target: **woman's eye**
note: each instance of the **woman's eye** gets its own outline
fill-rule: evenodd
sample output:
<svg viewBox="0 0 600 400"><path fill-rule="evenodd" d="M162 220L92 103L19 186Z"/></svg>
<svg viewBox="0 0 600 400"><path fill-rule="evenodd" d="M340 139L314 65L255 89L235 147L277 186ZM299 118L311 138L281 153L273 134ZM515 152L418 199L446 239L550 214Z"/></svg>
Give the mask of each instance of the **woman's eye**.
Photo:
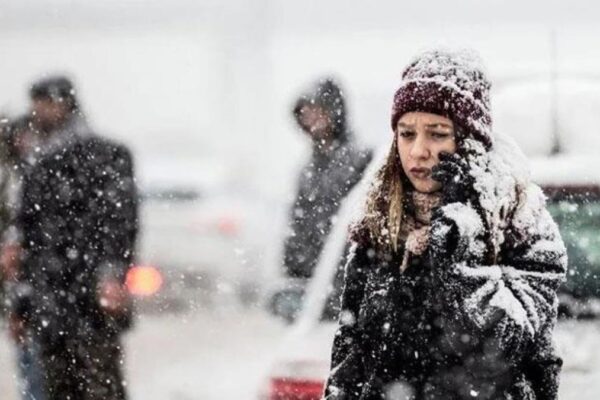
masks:
<svg viewBox="0 0 600 400"><path fill-rule="evenodd" d="M445 132L432 132L431 135L434 139L444 139L450 137L450 134Z"/></svg>
<svg viewBox="0 0 600 400"><path fill-rule="evenodd" d="M405 139L414 137L414 132L410 131L400 131L399 134L400 137L405 138Z"/></svg>

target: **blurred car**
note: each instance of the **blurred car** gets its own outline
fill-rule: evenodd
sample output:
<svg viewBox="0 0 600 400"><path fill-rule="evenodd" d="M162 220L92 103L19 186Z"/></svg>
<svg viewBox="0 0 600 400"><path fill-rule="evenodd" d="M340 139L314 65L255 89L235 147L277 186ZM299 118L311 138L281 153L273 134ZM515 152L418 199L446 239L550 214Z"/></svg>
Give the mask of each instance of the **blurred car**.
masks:
<svg viewBox="0 0 600 400"><path fill-rule="evenodd" d="M228 302L250 303L259 291L261 275L258 271L261 264L261 255L269 237L265 234L256 240L257 225L265 220L266 206L252 198L253 194L249 191L240 193L227 179L226 173L203 176L197 171L212 171L219 170L218 166L164 162L141 179L140 190L140 227L136 265L130 270L126 280L127 286L140 312L164 313L207 307Z"/></svg>
<svg viewBox="0 0 600 400"><path fill-rule="evenodd" d="M155 188L143 189L140 197L140 233L138 241L137 264L129 271L126 281L129 290L136 300L137 308L143 312L161 312L182 310L198 302L208 302L206 297L212 288L212 273L216 261L210 257L222 253L227 245L228 235L223 235L221 242L213 245L209 254L202 245L214 241L218 242L221 236L215 221L207 221L203 224L198 220L203 208L204 195L196 188L185 187ZM224 268L231 269L231 264Z"/></svg>
<svg viewBox="0 0 600 400"><path fill-rule="evenodd" d="M533 179L541 185L548 197L548 209L558 223L568 251L569 261L568 281L561 290L561 315L573 318L559 320L555 336L564 358L563 375L561 382L561 398L584 398L579 382L589 381L595 375L600 375L600 356L590 351L600 346L600 325L597 318L600 314L599 301L600 291L600 177L598 161L581 157L555 157L538 159L532 162ZM265 400L316 400L321 398L325 381L329 372L331 346L337 326L335 314L331 312L332 298L339 296L341 290L336 271L340 254L344 251L348 224L352 221L353 210L364 196L367 184L375 169L371 166L364 179L352 192L340 210L336 224L327 242L313 279L309 284L304 297L302 310L281 347L262 383L258 397ZM289 310L289 299L282 295L279 300L282 304L278 310ZM599 388L591 398L597 398L600 392Z"/></svg>
<svg viewBox="0 0 600 400"><path fill-rule="evenodd" d="M595 318L600 315L600 264L600 177L600 160L587 156L560 155L546 159L534 159L533 163L536 181L542 186L548 198L548 209L559 226L568 253L569 261L567 281L562 287L559 294L560 302L559 311L563 316L580 318Z"/></svg>

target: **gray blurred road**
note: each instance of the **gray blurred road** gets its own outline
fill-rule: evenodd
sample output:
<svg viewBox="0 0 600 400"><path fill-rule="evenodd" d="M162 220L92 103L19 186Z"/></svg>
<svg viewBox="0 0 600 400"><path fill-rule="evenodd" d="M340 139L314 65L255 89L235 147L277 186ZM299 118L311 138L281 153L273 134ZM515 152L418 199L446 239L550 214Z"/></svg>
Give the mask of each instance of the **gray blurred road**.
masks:
<svg viewBox="0 0 600 400"><path fill-rule="evenodd" d="M127 378L132 400L199 400L252 399L261 375L265 371L285 332L285 326L258 309L234 307L220 307L183 314L141 317L133 331L125 337ZM600 354L597 350L600 345L600 321L567 321L559 324L556 334L565 361L560 394L561 399L595 400L600 398ZM2 400L17 400L14 373L14 356L5 331L0 330L0 395Z"/></svg>
<svg viewBox="0 0 600 400"><path fill-rule="evenodd" d="M127 354L126 366L129 389L133 400L194 400L249 399L256 388L260 375L265 369L271 355L284 332L285 326L258 310L239 309L200 311L193 313L164 316L144 316L139 320L135 329L125 339ZM2 400L17 400L15 384L14 356L6 332L2 331L0 335L0 391Z"/></svg>

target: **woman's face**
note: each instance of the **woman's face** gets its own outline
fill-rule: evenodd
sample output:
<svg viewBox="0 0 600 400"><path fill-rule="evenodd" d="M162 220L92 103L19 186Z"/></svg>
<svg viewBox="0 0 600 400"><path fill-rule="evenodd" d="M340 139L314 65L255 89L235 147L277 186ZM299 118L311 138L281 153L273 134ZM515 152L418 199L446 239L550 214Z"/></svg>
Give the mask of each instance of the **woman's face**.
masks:
<svg viewBox="0 0 600 400"><path fill-rule="evenodd" d="M435 192L441 188L441 184L431 178L432 168L440 162L438 156L440 152L454 153L456 151L455 130L453 122L448 118L435 114L420 112L410 112L405 114L399 119L396 130L398 152L402 166L404 172L416 190L420 192L429 193Z"/></svg>

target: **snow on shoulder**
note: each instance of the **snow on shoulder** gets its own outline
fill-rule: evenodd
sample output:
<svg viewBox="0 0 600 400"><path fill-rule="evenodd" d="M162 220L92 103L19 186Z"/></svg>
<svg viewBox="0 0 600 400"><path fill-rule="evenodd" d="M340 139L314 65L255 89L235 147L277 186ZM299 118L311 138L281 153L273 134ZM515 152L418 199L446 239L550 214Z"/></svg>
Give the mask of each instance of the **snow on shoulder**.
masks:
<svg viewBox="0 0 600 400"><path fill-rule="evenodd" d="M500 248L505 243L507 231L513 232L512 246L523 254L500 260L491 264L459 262L450 267L450 276L456 282L447 284L461 289L464 309L468 316L477 326L484 327L493 322L499 310L505 315L495 323L502 337L517 337L524 334L531 339L552 315L546 310L552 310L556 300L553 290L563 280L566 267L566 250L558 232L558 228L545 207L545 196L538 186L530 182L529 173L524 155L513 141L502 135L496 135L494 150L487 153L477 152L478 143L467 143L477 151L469 159L473 168L471 173L475 180L475 188L479 195L481 210L486 223L482 224L475 217L474 210L466 204L461 207L451 204L444 207L444 214L454 222L467 243L467 252L472 255L481 254L481 243L476 238L483 229L488 229L495 253L500 255ZM468 290L467 281L471 283L473 290Z"/></svg>

